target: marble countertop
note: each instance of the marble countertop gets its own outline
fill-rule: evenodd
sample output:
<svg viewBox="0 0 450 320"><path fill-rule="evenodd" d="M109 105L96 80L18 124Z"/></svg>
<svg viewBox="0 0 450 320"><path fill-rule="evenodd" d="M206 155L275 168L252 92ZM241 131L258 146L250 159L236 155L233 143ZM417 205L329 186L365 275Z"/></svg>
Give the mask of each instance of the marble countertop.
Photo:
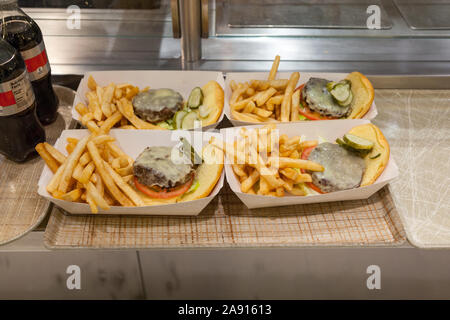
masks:
<svg viewBox="0 0 450 320"><path fill-rule="evenodd" d="M450 116L450 91L446 90L376 90L375 100L379 113L373 122L380 127L390 144L392 154L400 170L399 178L389 185L406 231L408 240L415 246L423 248L442 247L450 247Z"/></svg>

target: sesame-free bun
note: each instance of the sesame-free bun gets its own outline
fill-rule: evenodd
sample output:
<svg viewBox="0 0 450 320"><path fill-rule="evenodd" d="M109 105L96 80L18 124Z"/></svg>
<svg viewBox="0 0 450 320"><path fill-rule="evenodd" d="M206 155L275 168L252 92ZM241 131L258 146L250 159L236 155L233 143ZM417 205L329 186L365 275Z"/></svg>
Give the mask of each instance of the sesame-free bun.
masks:
<svg viewBox="0 0 450 320"><path fill-rule="evenodd" d="M370 123L368 124L360 125L353 128L347 133L349 133L374 142L374 146L371 152L366 156L364 158L366 166L366 169L362 179L361 186L366 186L374 183L384 170L389 160L390 152L390 148L388 143L381 131L378 127ZM381 155L374 159L369 158L375 156L379 153Z"/></svg>
<svg viewBox="0 0 450 320"><path fill-rule="evenodd" d="M201 119L203 127L209 125L216 123L221 116L224 105L224 92L222 87L215 81L210 81L202 87L203 96L204 96L203 100L203 104L209 107L210 112L207 118Z"/></svg>
<svg viewBox="0 0 450 320"><path fill-rule="evenodd" d="M351 105L352 109L351 114L346 118L351 119L359 119L363 117L367 113L371 106L373 102L374 98L374 89L371 83L364 75L359 72L352 72L345 78L351 81L351 89L354 97Z"/></svg>

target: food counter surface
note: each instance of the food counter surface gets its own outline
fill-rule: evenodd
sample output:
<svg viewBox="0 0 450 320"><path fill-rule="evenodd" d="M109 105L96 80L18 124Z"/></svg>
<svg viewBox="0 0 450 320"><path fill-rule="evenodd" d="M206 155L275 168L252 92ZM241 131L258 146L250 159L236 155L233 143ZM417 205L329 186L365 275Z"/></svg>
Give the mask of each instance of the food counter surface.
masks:
<svg viewBox="0 0 450 320"><path fill-rule="evenodd" d="M417 298L450 297L450 276L447 271L450 260L448 249L428 250L418 249L406 244L396 247L370 248L262 248L174 250L129 250L115 251L95 250L49 251L43 244L44 225L22 238L0 248L1 281L19 289L18 277L13 275L18 267L25 275L42 274L44 278L29 289L29 297L35 297L43 286L47 285L43 279L50 279L54 290L48 291L48 298L58 293L61 297L98 297L137 298L141 297L176 298L333 298ZM450 90L385 90L377 89L375 98L379 114L374 122L382 129L391 145L392 154L400 168L400 177L389 186L403 223L410 243L422 247L450 247L450 222L448 215L450 205L448 184L450 173L448 148L450 139L449 110ZM66 278L65 264L79 264L81 268L91 269L86 277L94 282L104 277L104 285L91 287L80 296L67 290L61 280ZM366 268L370 265L379 265L383 276L382 290L368 290L365 282L368 276ZM45 266L28 267L38 261L46 261ZM9 295L7 289L0 289L0 297ZM116 290L119 282L124 286L120 291ZM335 283L331 290L327 283ZM235 285L228 285L232 278ZM140 283L141 287L133 284Z"/></svg>

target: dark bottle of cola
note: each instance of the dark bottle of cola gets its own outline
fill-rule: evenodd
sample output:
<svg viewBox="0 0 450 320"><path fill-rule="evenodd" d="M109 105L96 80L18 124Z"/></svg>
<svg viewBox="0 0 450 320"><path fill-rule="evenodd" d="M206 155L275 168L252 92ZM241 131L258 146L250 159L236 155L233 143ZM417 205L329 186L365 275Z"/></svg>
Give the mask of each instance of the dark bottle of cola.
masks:
<svg viewBox="0 0 450 320"><path fill-rule="evenodd" d="M36 99L37 109L37 115L43 125L49 124L56 120L58 104L58 100L53 90L51 78L51 71L41 31L38 25L18 7L17 0L0 0L0 9L2 16L0 22L2 37L20 52L24 61L32 84Z"/></svg>
<svg viewBox="0 0 450 320"><path fill-rule="evenodd" d="M0 153L12 160L18 162L25 161L31 154L35 152L34 148L36 144L45 141L45 131L38 119L36 113L36 107L35 98L23 59L14 48L5 41L0 38Z"/></svg>

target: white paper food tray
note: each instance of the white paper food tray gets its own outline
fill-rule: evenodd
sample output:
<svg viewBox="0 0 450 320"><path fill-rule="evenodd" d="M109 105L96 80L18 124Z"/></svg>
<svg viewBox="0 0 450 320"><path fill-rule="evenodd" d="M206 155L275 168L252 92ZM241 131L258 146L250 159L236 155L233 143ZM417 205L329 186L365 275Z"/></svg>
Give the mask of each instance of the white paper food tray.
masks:
<svg viewBox="0 0 450 320"><path fill-rule="evenodd" d="M232 118L229 102L232 93L229 84L233 80L237 83L235 84L246 82L252 80L267 80L269 72L254 72L250 73L246 72L239 72L237 73L226 73L225 90L225 96L224 113L234 126L242 126L256 124L253 122L248 122L236 120ZM300 78L296 87L307 82L312 77L324 78L333 81L338 81L344 79L349 73L324 73L304 72L300 72ZM377 112L375 102L373 102L371 107L368 112L361 118L370 120L376 118ZM276 79L289 79L292 72L278 72ZM301 123L306 121L297 121Z"/></svg>
<svg viewBox="0 0 450 320"><path fill-rule="evenodd" d="M152 146L174 146L177 142L176 137L171 141L172 133L181 134L189 134L192 138L194 134L203 135L199 138L206 144L211 136L219 136L219 133L205 132L181 131L137 130L114 129L110 131L109 135L116 138L116 144L127 154L134 159L147 147ZM222 172L221 176L216 185L209 196L201 199L172 204L148 206L142 207L128 207L114 206L107 210L103 210L99 208L99 214L143 215L198 215L206 206L218 193L223 186L224 172ZM91 214L88 204L71 202L66 201L54 198L47 192L46 187L52 178L53 174L49 168L45 166L40 178L38 185L38 193L64 210L73 214ZM79 139L89 134L88 130L80 129L82 130L64 130L55 144L55 148L67 155L65 148L67 143L65 138L72 137Z"/></svg>
<svg viewBox="0 0 450 320"><path fill-rule="evenodd" d="M119 84L128 83L132 85L137 86L142 89L148 86L152 89L165 88L169 88L178 92L183 96L184 100L187 100L192 89L196 87L201 87L211 80L215 80L225 90L224 78L222 72L204 71L179 71L133 70L118 70L114 71L99 71L89 72L85 74L78 87L72 110L72 118L78 121L80 120L80 116L75 107L80 101L87 105L87 101L85 94L90 91L87 85L87 80L91 74L99 86L106 86L112 82ZM224 116L223 110L217 122L214 124L203 127L203 130L213 129L221 122Z"/></svg>
<svg viewBox="0 0 450 320"><path fill-rule="evenodd" d="M232 169L228 159L225 163L225 170L227 181L233 191L248 208L253 208L270 207L323 202L365 199L372 195L398 176L398 168L391 155L388 163L385 169L378 179L371 185L363 187L324 194L304 196L290 196L278 197L258 195L254 195L241 192L240 183L236 177ZM341 137L351 129L356 126L371 122L368 120L359 119L355 120L315 121L278 124L279 134L286 134L290 137L301 135L307 140L315 140L320 138L330 142L334 142L336 138ZM225 130L234 130L239 131L239 127L221 129L222 136L226 136ZM246 126L248 129L262 127L262 125L255 125L253 126Z"/></svg>

